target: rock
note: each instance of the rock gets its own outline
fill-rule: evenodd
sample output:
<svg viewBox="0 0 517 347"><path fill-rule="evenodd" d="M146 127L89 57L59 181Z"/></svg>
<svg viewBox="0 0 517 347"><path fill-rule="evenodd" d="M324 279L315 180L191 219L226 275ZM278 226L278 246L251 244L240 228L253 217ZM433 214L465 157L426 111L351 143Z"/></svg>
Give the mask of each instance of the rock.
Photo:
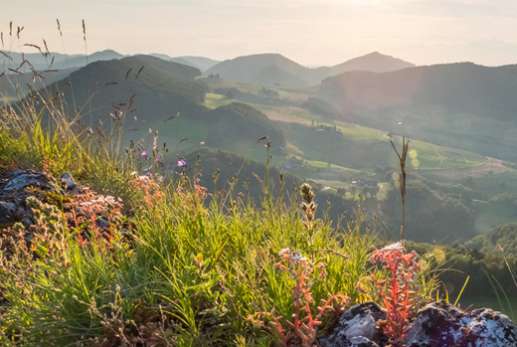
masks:
<svg viewBox="0 0 517 347"><path fill-rule="evenodd" d="M60 181L63 188L68 192L75 190L77 187L77 185L73 177L70 173L65 173L60 177Z"/></svg>
<svg viewBox="0 0 517 347"><path fill-rule="evenodd" d="M419 310L408 328L403 344L407 347L517 347L517 326L505 315L490 309L480 309L469 311L465 311L451 305L443 303L432 303ZM319 339L321 347L383 347L389 345L388 340L377 324L386 318L386 313L373 302L354 306L342 314L336 327L330 335Z"/></svg>
<svg viewBox="0 0 517 347"><path fill-rule="evenodd" d="M377 322L386 318L386 314L379 306L374 303L364 303L366 304L355 305L342 314L336 327L330 336L320 339L320 346L325 347L373 347L378 346L384 339L381 331L378 327Z"/></svg>
<svg viewBox="0 0 517 347"><path fill-rule="evenodd" d="M517 326L505 315L490 309L481 309L465 312L451 305L440 303L430 303L418 312L415 320L411 323L406 336L406 346L411 347L444 347L448 346L465 347L513 347L517 346Z"/></svg>
<svg viewBox="0 0 517 347"><path fill-rule="evenodd" d="M352 337L350 340L350 347L378 347L380 346L376 343L367 338L360 336L358 337Z"/></svg>
<svg viewBox="0 0 517 347"><path fill-rule="evenodd" d="M52 189L52 184L51 186L50 180L45 174L29 170L17 170L12 173L7 182L0 192L0 196L10 194L21 192L26 188L31 186L46 190Z"/></svg>
<svg viewBox="0 0 517 347"><path fill-rule="evenodd" d="M4 225L9 223L13 221L15 218L17 212L17 208L16 204L12 203L13 202L0 201L0 225Z"/></svg>
<svg viewBox="0 0 517 347"><path fill-rule="evenodd" d="M26 204L26 198L33 194L26 188L35 188L41 191L57 191L58 189L49 177L43 173L30 170L16 170L11 173L2 179L0 185L0 226L10 225L16 222L22 222L27 226L32 223L32 214L30 209Z"/></svg>

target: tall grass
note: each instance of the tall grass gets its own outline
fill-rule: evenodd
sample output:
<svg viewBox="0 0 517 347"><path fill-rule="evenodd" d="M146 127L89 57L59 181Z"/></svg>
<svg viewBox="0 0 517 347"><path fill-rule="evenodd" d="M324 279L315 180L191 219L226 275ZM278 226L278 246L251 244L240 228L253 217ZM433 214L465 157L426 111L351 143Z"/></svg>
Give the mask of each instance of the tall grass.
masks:
<svg viewBox="0 0 517 347"><path fill-rule="evenodd" d="M195 197L179 194L170 189L163 201L150 208L140 209L131 219L134 228L128 239L118 235L108 248L97 239L87 247L79 245L72 230L65 230L62 236L66 243L59 251L42 253L24 269L18 270L7 260L1 275L3 295L10 305L2 315L4 339L28 345L68 345L78 341L95 344L105 341L111 346L127 341L132 344L141 339L149 342L153 337L169 341L171 345L218 346L232 345L237 336L245 336L247 345L263 345L272 338L267 332L254 330L245 318L256 312L267 311L288 318L292 313L290 280L276 270L277 254L282 248L290 247L326 265L327 275L324 279L315 278L314 295L316 303L331 293L343 293L357 302L373 299L356 285L367 278L369 249L373 246L371 238L360 234L360 226L339 238L333 237L333 230L325 223L318 227L309 243L306 237L306 228L296 210L259 210L243 206L225 215L216 203L207 208ZM331 249L345 255L346 258L324 250Z"/></svg>

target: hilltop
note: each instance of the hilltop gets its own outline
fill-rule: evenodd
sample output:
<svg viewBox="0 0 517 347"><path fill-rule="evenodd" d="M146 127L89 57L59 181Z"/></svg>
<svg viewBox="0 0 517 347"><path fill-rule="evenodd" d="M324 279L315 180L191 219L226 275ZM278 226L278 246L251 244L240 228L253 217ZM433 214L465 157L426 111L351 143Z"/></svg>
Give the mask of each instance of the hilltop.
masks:
<svg viewBox="0 0 517 347"><path fill-rule="evenodd" d="M221 78L246 83L254 83L268 85L278 85L290 87L294 87L307 84L307 74L309 69L279 54L272 54L259 54L239 57L219 63L206 71L206 75L219 75Z"/></svg>
<svg viewBox="0 0 517 347"><path fill-rule="evenodd" d="M373 52L362 56L351 59L345 62L328 68L327 76L332 76L351 71L360 71L379 72L377 73L395 71L416 66L411 63L395 57L383 54L379 52Z"/></svg>

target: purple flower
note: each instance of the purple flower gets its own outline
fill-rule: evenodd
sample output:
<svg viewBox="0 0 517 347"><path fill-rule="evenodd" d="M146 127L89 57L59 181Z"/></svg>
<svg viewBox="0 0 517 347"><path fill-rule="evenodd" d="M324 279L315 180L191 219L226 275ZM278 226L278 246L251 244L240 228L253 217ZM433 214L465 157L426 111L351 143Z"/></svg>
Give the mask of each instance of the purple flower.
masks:
<svg viewBox="0 0 517 347"><path fill-rule="evenodd" d="M177 167L185 167L187 164L186 160L182 159L179 159L177 162Z"/></svg>

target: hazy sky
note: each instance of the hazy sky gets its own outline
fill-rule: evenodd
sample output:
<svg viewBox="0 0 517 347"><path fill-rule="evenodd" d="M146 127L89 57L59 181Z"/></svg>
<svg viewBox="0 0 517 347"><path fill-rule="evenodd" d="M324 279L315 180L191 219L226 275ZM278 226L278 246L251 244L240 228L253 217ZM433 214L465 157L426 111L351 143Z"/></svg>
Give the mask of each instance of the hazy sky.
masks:
<svg viewBox="0 0 517 347"><path fill-rule="evenodd" d="M517 63L517 0L254 0L52 0L0 0L5 3L0 14L0 31L4 31L4 39L8 42L8 24L11 19L17 25L25 26L20 43L13 43L13 49L27 43L41 43L42 38L46 38L52 51L81 52L85 50L81 38L81 18L86 19L88 32L88 52L112 47L122 53L157 52L173 55L202 55L219 59L254 53L278 52L302 63L310 65L334 64L355 56L377 50L419 64L455 61L470 61L490 65ZM64 34L62 41L58 38L55 18L61 18Z"/></svg>

